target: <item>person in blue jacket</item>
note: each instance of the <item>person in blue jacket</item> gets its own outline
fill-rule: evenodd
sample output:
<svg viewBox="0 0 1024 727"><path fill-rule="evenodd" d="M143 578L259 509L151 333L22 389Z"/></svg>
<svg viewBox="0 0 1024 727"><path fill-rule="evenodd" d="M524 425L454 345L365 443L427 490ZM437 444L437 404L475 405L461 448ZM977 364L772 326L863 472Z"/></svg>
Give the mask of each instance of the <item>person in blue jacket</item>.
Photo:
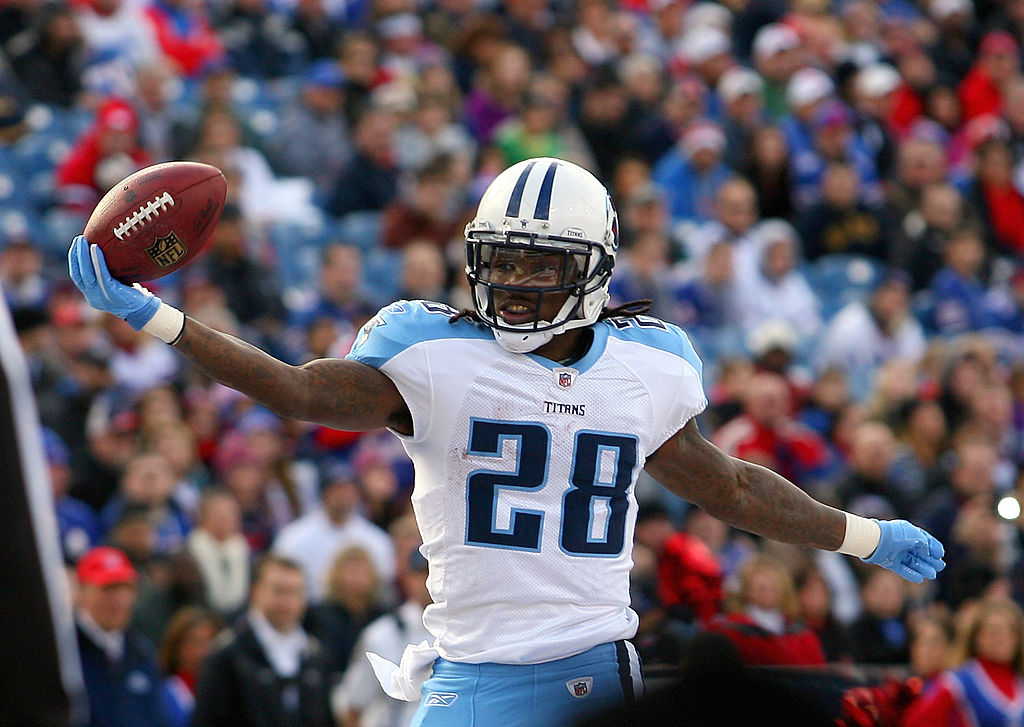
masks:
<svg viewBox="0 0 1024 727"><path fill-rule="evenodd" d="M163 678L158 667L153 647L145 637L128 628L136 599L138 573L125 554L116 548L101 546L89 550L76 564L76 574L80 589L75 621L81 664L89 704L90 718L87 727L171 727L161 688Z"/></svg>

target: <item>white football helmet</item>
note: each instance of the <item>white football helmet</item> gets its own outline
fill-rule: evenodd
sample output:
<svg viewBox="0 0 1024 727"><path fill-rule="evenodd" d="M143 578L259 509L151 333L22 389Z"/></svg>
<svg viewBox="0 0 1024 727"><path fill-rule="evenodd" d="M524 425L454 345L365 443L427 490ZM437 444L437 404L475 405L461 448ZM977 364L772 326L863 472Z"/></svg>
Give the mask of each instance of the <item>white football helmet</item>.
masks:
<svg viewBox="0 0 1024 727"><path fill-rule="evenodd" d="M536 158L519 162L499 174L483 194L476 216L466 227L467 255L466 273L470 283L477 315L491 328L498 343L511 352L531 352L564 331L594 324L609 298L608 289L619 243L616 215L606 188L588 171L570 162L552 158ZM540 254L556 253L562 256L561 279L543 287L504 284L491 280L492 261L496 252L511 250ZM495 306L494 291L505 291L535 301L533 321L509 324ZM545 295L568 293L568 298L552 320L541 320L541 308Z"/></svg>

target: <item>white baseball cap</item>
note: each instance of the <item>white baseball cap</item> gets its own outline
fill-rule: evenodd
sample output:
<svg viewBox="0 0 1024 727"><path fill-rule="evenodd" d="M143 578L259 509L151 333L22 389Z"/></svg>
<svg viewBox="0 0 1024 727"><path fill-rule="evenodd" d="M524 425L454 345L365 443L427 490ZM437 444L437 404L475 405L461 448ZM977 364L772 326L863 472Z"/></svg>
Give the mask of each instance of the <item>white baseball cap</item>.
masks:
<svg viewBox="0 0 1024 727"><path fill-rule="evenodd" d="M931 0L928 5L928 10L934 20L942 21L954 14L959 13L967 17L973 16L973 8L970 0Z"/></svg>
<svg viewBox="0 0 1024 727"><path fill-rule="evenodd" d="M713 27L699 27L685 34L677 46L677 53L682 59L691 64L700 64L718 55L731 53L731 43L727 34L719 28Z"/></svg>
<svg viewBox="0 0 1024 727"><path fill-rule="evenodd" d="M755 58L771 57L780 52L797 48L801 45L800 36L790 27L780 23L773 23L764 26L757 32L753 41L752 50Z"/></svg>
<svg viewBox="0 0 1024 727"><path fill-rule="evenodd" d="M822 100L833 94L834 90L834 85L829 75L819 69L811 67L805 67L793 74L787 87L786 96L787 103L791 106L804 106Z"/></svg>
<svg viewBox="0 0 1024 727"><path fill-rule="evenodd" d="M687 157L690 157L698 151L705 149L721 152L726 147L726 137L720 126L710 121L703 120L692 123L683 134L681 140L682 148Z"/></svg>
<svg viewBox="0 0 1024 727"><path fill-rule="evenodd" d="M697 2L687 10L684 18L683 25L687 32L700 28L712 27L728 31L732 24L732 13L724 6L716 2L705 2Z"/></svg>
<svg viewBox="0 0 1024 727"><path fill-rule="evenodd" d="M898 71L890 64L878 62L866 66L857 73L855 84L857 91L865 96L877 98L884 96L894 91L902 83L902 78Z"/></svg>
<svg viewBox="0 0 1024 727"><path fill-rule="evenodd" d="M748 94L760 95L764 87L763 81L757 73L745 67L736 66L727 70L720 79L717 86L717 92L724 101L731 101Z"/></svg>

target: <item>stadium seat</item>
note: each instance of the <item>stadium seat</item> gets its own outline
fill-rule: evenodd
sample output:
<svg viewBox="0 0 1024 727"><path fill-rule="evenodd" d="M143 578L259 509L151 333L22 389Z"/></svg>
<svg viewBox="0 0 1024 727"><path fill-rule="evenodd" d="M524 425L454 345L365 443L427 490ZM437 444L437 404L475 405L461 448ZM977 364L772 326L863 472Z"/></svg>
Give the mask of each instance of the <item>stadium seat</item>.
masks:
<svg viewBox="0 0 1024 727"><path fill-rule="evenodd" d="M380 213L374 212L353 212L342 218L337 224L337 234L338 238L361 249L364 253L379 247L380 243L381 224Z"/></svg>
<svg viewBox="0 0 1024 727"><path fill-rule="evenodd" d="M823 317L828 320L849 303L858 300L865 300L884 273L884 266L881 262L865 256L842 254L832 254L821 257L810 264L806 270L808 282L821 301Z"/></svg>
<svg viewBox="0 0 1024 727"><path fill-rule="evenodd" d="M400 251L379 247L365 252L363 264L364 272L363 278L365 291L377 306L383 306L393 301L399 295L402 255Z"/></svg>

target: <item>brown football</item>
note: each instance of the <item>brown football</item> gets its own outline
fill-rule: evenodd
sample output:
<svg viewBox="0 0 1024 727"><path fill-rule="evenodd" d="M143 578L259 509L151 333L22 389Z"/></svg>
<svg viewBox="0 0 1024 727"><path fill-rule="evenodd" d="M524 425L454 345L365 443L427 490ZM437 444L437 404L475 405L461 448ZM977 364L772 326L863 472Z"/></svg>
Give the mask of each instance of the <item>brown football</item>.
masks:
<svg viewBox="0 0 1024 727"><path fill-rule="evenodd" d="M126 283L154 280L171 273L185 265L199 253L210 237L223 210L227 188L226 178L217 167L199 162L176 161L149 166L128 176L108 191L93 211L85 227L84 234L88 241L101 246L109 270L116 279Z"/></svg>

